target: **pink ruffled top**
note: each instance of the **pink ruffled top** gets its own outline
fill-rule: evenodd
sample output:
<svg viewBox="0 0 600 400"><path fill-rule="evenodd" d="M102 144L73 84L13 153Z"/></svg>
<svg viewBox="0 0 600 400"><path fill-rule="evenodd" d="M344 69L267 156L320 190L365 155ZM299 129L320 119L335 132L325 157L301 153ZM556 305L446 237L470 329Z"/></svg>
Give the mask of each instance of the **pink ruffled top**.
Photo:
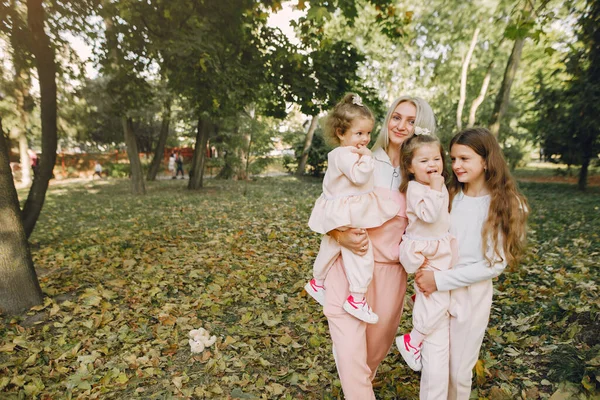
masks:
<svg viewBox="0 0 600 400"><path fill-rule="evenodd" d="M407 273L415 273L423 262L423 256L429 259L434 270L446 270L451 268L456 250L456 242L453 236L449 234L450 222L450 216L448 211L449 195L446 187L442 186L442 192L431 189L428 185L424 185L413 180L409 182L406 195L407 203L406 214L409 222L400 247L400 259Z"/></svg>
<svg viewBox="0 0 600 400"><path fill-rule="evenodd" d="M399 211L400 205L388 197L379 196L374 189L374 159L369 156L361 156L351 151L352 146L335 148L328 155L328 166L323 183L323 192L316 202L309 220L309 226L313 231L323 234L340 227L364 228L373 228L381 225L395 216Z"/></svg>

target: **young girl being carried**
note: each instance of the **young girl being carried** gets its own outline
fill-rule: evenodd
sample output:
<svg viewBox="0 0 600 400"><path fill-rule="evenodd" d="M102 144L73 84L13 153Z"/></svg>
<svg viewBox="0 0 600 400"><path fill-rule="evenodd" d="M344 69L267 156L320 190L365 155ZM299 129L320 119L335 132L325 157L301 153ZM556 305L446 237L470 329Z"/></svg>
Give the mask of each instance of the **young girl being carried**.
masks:
<svg viewBox="0 0 600 400"><path fill-rule="evenodd" d="M331 143L340 146L328 153L328 165L323 184L323 192L316 202L309 220L309 226L313 231L323 234L320 249L313 267L313 279L305 285L306 292L322 305L326 304L324 282L330 268L341 253L344 263L350 294L343 305L344 310L360 320L373 324L378 321L378 316L372 311L365 298L368 286L372 278L374 264L373 253L370 241L365 256L360 256L342 246L331 236L326 234L335 229L342 231L352 228L371 228L379 226L396 215L400 206L392 200L378 197L374 190L374 161L367 147L374 124L374 117L358 95L349 93L329 113L324 131L326 139Z"/></svg>
<svg viewBox="0 0 600 400"><path fill-rule="evenodd" d="M414 273L420 269L435 271L444 271L451 268L457 257L457 246L455 238L449 234L449 196L445 181L448 175L445 169L444 151L438 138L425 129L415 126L414 135L403 143L401 150L401 167L402 181L399 191L406 193L408 226L400 244L399 259L407 273ZM410 368L416 371L421 370L420 348L424 338L433 331L448 311L449 303L449 292L437 292L427 297L415 287L416 296L413 311L413 331L396 338L396 343L402 356Z"/></svg>

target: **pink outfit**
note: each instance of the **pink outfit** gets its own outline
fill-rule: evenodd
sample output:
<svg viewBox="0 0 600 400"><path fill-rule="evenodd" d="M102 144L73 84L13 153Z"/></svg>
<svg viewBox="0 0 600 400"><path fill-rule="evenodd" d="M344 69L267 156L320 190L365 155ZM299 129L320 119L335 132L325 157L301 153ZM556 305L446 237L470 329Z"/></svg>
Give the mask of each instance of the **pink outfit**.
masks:
<svg viewBox="0 0 600 400"><path fill-rule="evenodd" d="M490 196L472 197L460 193L454 198L451 216L451 233L456 236L459 244L459 259L452 269L445 271L436 271L434 275L438 290L450 294L450 307L434 331L425 338L421 352L423 365L421 377L420 400L466 400L470 398L473 368L476 364L490 316L493 292L492 279L502 273L506 266L505 255L496 256L490 242L484 247L481 231L488 215ZM486 254L491 262L486 259Z"/></svg>
<svg viewBox="0 0 600 400"><path fill-rule="evenodd" d="M326 294L326 303L323 311L327 318L336 356L336 365L346 400L371 400L375 399L371 381L374 377L378 366L387 354L394 340L401 317L406 286L406 273L398 261L398 249L407 221L405 214L405 198L398 190L400 180L397 168L393 168L384 149L378 149L372 153L376 161L375 170L375 182L377 194L384 198L392 199L400 209L396 216L379 227L368 230L373 249L374 265L373 277L366 297L368 302L378 314L379 320L377 324L368 324L353 317L341 307L349 294L347 277L344 271L345 258L338 257L325 280Z"/></svg>
<svg viewBox="0 0 600 400"><path fill-rule="evenodd" d="M398 212L398 205L388 199L378 196L374 190L374 159L370 156L361 156L351 151L353 146L335 148L328 155L328 165L323 184L323 192L316 202L309 220L309 226L313 231L323 234L340 227L357 228L371 228L379 226L395 216Z"/></svg>
<svg viewBox="0 0 600 400"><path fill-rule="evenodd" d="M433 190L428 186L413 180L409 182L406 196L407 200L407 216L409 223L400 246L399 255L400 262L408 273L414 273L421 267L427 270L438 271L444 271L450 269L457 260L458 250L456 239L449 234L450 218L448 210L449 202L449 195L446 187L442 186L442 191ZM429 296L424 296L415 285L416 295L415 304L413 310L413 327L422 334L427 335L433 331L448 311L450 299L449 292L436 291ZM427 264L423 266L426 260Z"/></svg>
<svg viewBox="0 0 600 400"><path fill-rule="evenodd" d="M328 166L323 183L323 192L316 202L309 220L309 226L313 231L324 234L334 229L345 230L349 228L373 228L381 225L397 215L400 205L385 196L379 196L374 189L374 159L370 156L361 156L351 151L354 147L349 146L335 148L328 155ZM367 254L363 256L359 256L340 246L331 236L325 235L322 239L319 252L313 267L313 275L315 279L324 280L340 252L344 260L344 264L351 293L366 293L373 274L373 251L370 245Z"/></svg>

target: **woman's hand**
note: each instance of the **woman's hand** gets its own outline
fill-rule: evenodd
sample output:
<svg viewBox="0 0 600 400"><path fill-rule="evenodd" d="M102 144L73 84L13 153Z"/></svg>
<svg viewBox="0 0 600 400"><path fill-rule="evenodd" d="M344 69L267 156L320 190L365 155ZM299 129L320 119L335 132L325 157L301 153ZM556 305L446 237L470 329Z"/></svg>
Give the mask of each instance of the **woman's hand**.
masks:
<svg viewBox="0 0 600 400"><path fill-rule="evenodd" d="M365 229L356 228L352 228L342 232L337 230L333 230L327 233L336 240L340 245L346 248L356 254L360 256L366 255L368 248L369 243L367 234Z"/></svg>
<svg viewBox="0 0 600 400"><path fill-rule="evenodd" d="M437 286L435 280L433 271L419 269L415 276L415 282L420 291L426 296L430 296L429 295L437 290Z"/></svg>

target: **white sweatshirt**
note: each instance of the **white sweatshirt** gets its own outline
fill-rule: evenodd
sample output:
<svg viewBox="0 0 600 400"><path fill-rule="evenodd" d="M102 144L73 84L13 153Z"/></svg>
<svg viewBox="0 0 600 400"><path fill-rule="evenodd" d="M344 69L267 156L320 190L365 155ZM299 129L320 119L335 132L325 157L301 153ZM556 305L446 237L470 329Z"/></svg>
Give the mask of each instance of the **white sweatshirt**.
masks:
<svg viewBox="0 0 600 400"><path fill-rule="evenodd" d="M450 219L450 233L458 239L459 253L459 261L451 270L439 271L433 273L438 291L447 291L468 286L474 283L494 278L502 273L507 265L502 250L502 242L497 243L502 256L501 260L494 252L491 241L486 245L486 252L492 261L491 265L484 257L481 232L488 215L490 200L490 196L472 197L466 196L461 192L454 197Z"/></svg>

